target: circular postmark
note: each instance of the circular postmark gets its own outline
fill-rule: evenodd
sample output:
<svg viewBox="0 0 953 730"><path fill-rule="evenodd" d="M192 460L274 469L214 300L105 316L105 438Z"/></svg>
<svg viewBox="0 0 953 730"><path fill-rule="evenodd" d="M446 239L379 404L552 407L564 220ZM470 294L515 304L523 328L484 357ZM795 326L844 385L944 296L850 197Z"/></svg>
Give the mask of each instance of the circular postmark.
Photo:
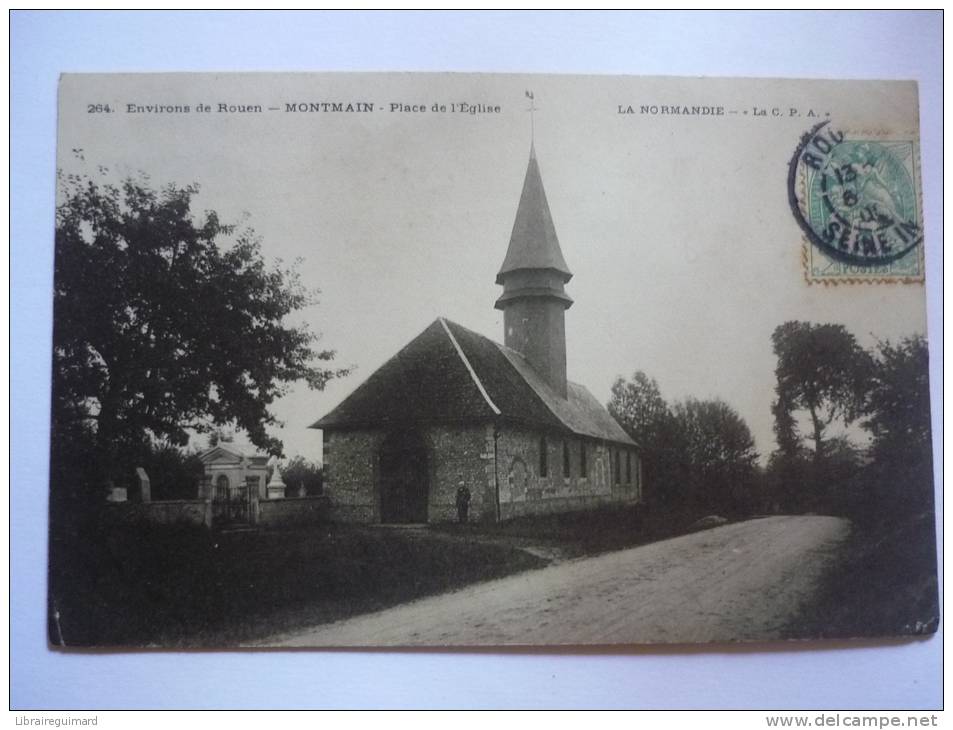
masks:
<svg viewBox="0 0 953 730"><path fill-rule="evenodd" d="M810 241L828 256L843 263L862 266L879 266L899 260L922 243L923 235L919 219L919 204L914 174L906 158L912 158L912 144L878 139L853 139L843 132L832 129L827 121L818 124L802 137L789 166L788 185L789 201L796 220Z"/></svg>

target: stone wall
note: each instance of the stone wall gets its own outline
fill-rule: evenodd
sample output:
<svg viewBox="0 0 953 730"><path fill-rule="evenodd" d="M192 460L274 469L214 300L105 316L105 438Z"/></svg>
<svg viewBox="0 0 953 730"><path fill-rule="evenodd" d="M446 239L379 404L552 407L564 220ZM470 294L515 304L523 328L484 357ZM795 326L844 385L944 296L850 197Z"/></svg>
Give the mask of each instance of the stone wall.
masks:
<svg viewBox="0 0 953 730"><path fill-rule="evenodd" d="M492 427L485 425L469 426L433 426L424 429L421 434L428 450L428 522L453 521L457 519L456 495L459 488L464 485L471 493L469 517L471 521L495 519L496 509L493 485L493 444ZM380 522L380 447L387 433L371 430L330 432L326 430L324 434L324 489L331 502L330 513L333 520L356 522Z"/></svg>
<svg viewBox="0 0 953 730"><path fill-rule="evenodd" d="M468 521L494 521L496 516L495 494L493 461L494 457L493 430L491 425L469 426L438 426L427 429L424 434L430 446L430 492L428 516L430 522L457 521L456 493L462 485L469 490L471 497Z"/></svg>
<svg viewBox="0 0 953 730"><path fill-rule="evenodd" d="M640 499L640 461L634 449L621 448L607 442L573 436L546 434L529 429L506 427L500 429L497 445L497 477L499 481L501 519L531 514L542 514L587 509L608 504L632 502ZM615 460L618 450L620 471L616 479ZM626 472L626 454L628 454L630 468ZM540 456L545 445L545 464Z"/></svg>
<svg viewBox="0 0 953 730"><path fill-rule="evenodd" d="M327 521L329 516L329 501L326 495L266 500L259 500L258 505L258 526L279 526L313 524Z"/></svg>
<svg viewBox="0 0 953 730"><path fill-rule="evenodd" d="M380 503L378 475L380 446L385 434L381 431L368 430L352 431L323 431L323 454L324 490L330 502L330 516L332 520L347 522L380 522Z"/></svg>
<svg viewBox="0 0 953 730"><path fill-rule="evenodd" d="M119 522L135 522L144 521L159 524L192 524L210 527L212 523L212 513L210 501L202 500L169 500L165 501L105 503L105 518Z"/></svg>
<svg viewBox="0 0 953 730"><path fill-rule="evenodd" d="M599 440L546 435L546 475L540 474L542 432L510 426L500 427L495 445L492 424L466 426L430 426L421 433L428 450L429 487L428 520L433 523L457 520L456 493L460 486L466 486L471 495L469 521L495 521L498 517L496 486L499 482L499 518L587 509L608 504L638 501L641 497L641 467L637 452ZM380 447L387 433L378 430L324 431L325 490L329 499L331 519L352 522L380 522ZM568 476L564 468L564 443L568 449ZM615 469L615 453L619 450L619 474ZM626 469L626 453L630 461Z"/></svg>

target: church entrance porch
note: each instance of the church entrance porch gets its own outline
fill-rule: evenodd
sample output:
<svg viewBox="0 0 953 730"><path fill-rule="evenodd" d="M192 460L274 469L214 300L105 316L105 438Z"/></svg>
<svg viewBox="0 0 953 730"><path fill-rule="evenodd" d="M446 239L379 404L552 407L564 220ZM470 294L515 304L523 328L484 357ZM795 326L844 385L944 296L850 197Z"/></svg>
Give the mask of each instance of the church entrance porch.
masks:
<svg viewBox="0 0 953 730"><path fill-rule="evenodd" d="M426 523L428 518L429 476L428 448L422 436L417 432L397 432L389 435L382 444L380 454L380 493L381 521L385 523Z"/></svg>

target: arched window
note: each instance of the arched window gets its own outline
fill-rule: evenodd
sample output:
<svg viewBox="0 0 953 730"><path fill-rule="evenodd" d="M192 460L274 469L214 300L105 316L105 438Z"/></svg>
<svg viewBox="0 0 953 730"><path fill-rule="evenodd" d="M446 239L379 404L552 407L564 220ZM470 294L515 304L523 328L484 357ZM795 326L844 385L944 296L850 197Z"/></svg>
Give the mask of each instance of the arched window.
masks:
<svg viewBox="0 0 953 730"><path fill-rule="evenodd" d="M631 452L626 452L626 484L632 484L632 467Z"/></svg>
<svg viewBox="0 0 953 730"><path fill-rule="evenodd" d="M580 476L584 478L588 476L587 456L586 443L585 441L580 441Z"/></svg>
<svg viewBox="0 0 953 730"><path fill-rule="evenodd" d="M221 473L216 479L215 485L216 491L216 495L221 498L226 498L230 484L227 475Z"/></svg>
<svg viewBox="0 0 953 730"><path fill-rule="evenodd" d="M545 436L541 436L539 443L539 475L545 478L548 474L548 448L547 441Z"/></svg>
<svg viewBox="0 0 953 730"><path fill-rule="evenodd" d="M615 484L620 484L621 480L621 468L620 451L615 449L614 458L614 478Z"/></svg>
<svg viewBox="0 0 953 730"><path fill-rule="evenodd" d="M569 478L571 475L571 459L569 446L568 442L564 440L563 443L563 474L564 478Z"/></svg>

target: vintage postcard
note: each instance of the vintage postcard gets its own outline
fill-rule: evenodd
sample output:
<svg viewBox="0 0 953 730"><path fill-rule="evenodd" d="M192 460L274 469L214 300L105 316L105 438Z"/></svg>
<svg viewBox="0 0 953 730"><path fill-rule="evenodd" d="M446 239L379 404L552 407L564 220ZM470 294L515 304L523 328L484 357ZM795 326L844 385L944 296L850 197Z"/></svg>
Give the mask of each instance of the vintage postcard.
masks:
<svg viewBox="0 0 953 730"><path fill-rule="evenodd" d="M915 82L455 74L271 74L64 74L59 90L50 489L49 641L54 647L303 647L620 645L908 636L934 633L939 622L925 292L924 234Z"/></svg>

